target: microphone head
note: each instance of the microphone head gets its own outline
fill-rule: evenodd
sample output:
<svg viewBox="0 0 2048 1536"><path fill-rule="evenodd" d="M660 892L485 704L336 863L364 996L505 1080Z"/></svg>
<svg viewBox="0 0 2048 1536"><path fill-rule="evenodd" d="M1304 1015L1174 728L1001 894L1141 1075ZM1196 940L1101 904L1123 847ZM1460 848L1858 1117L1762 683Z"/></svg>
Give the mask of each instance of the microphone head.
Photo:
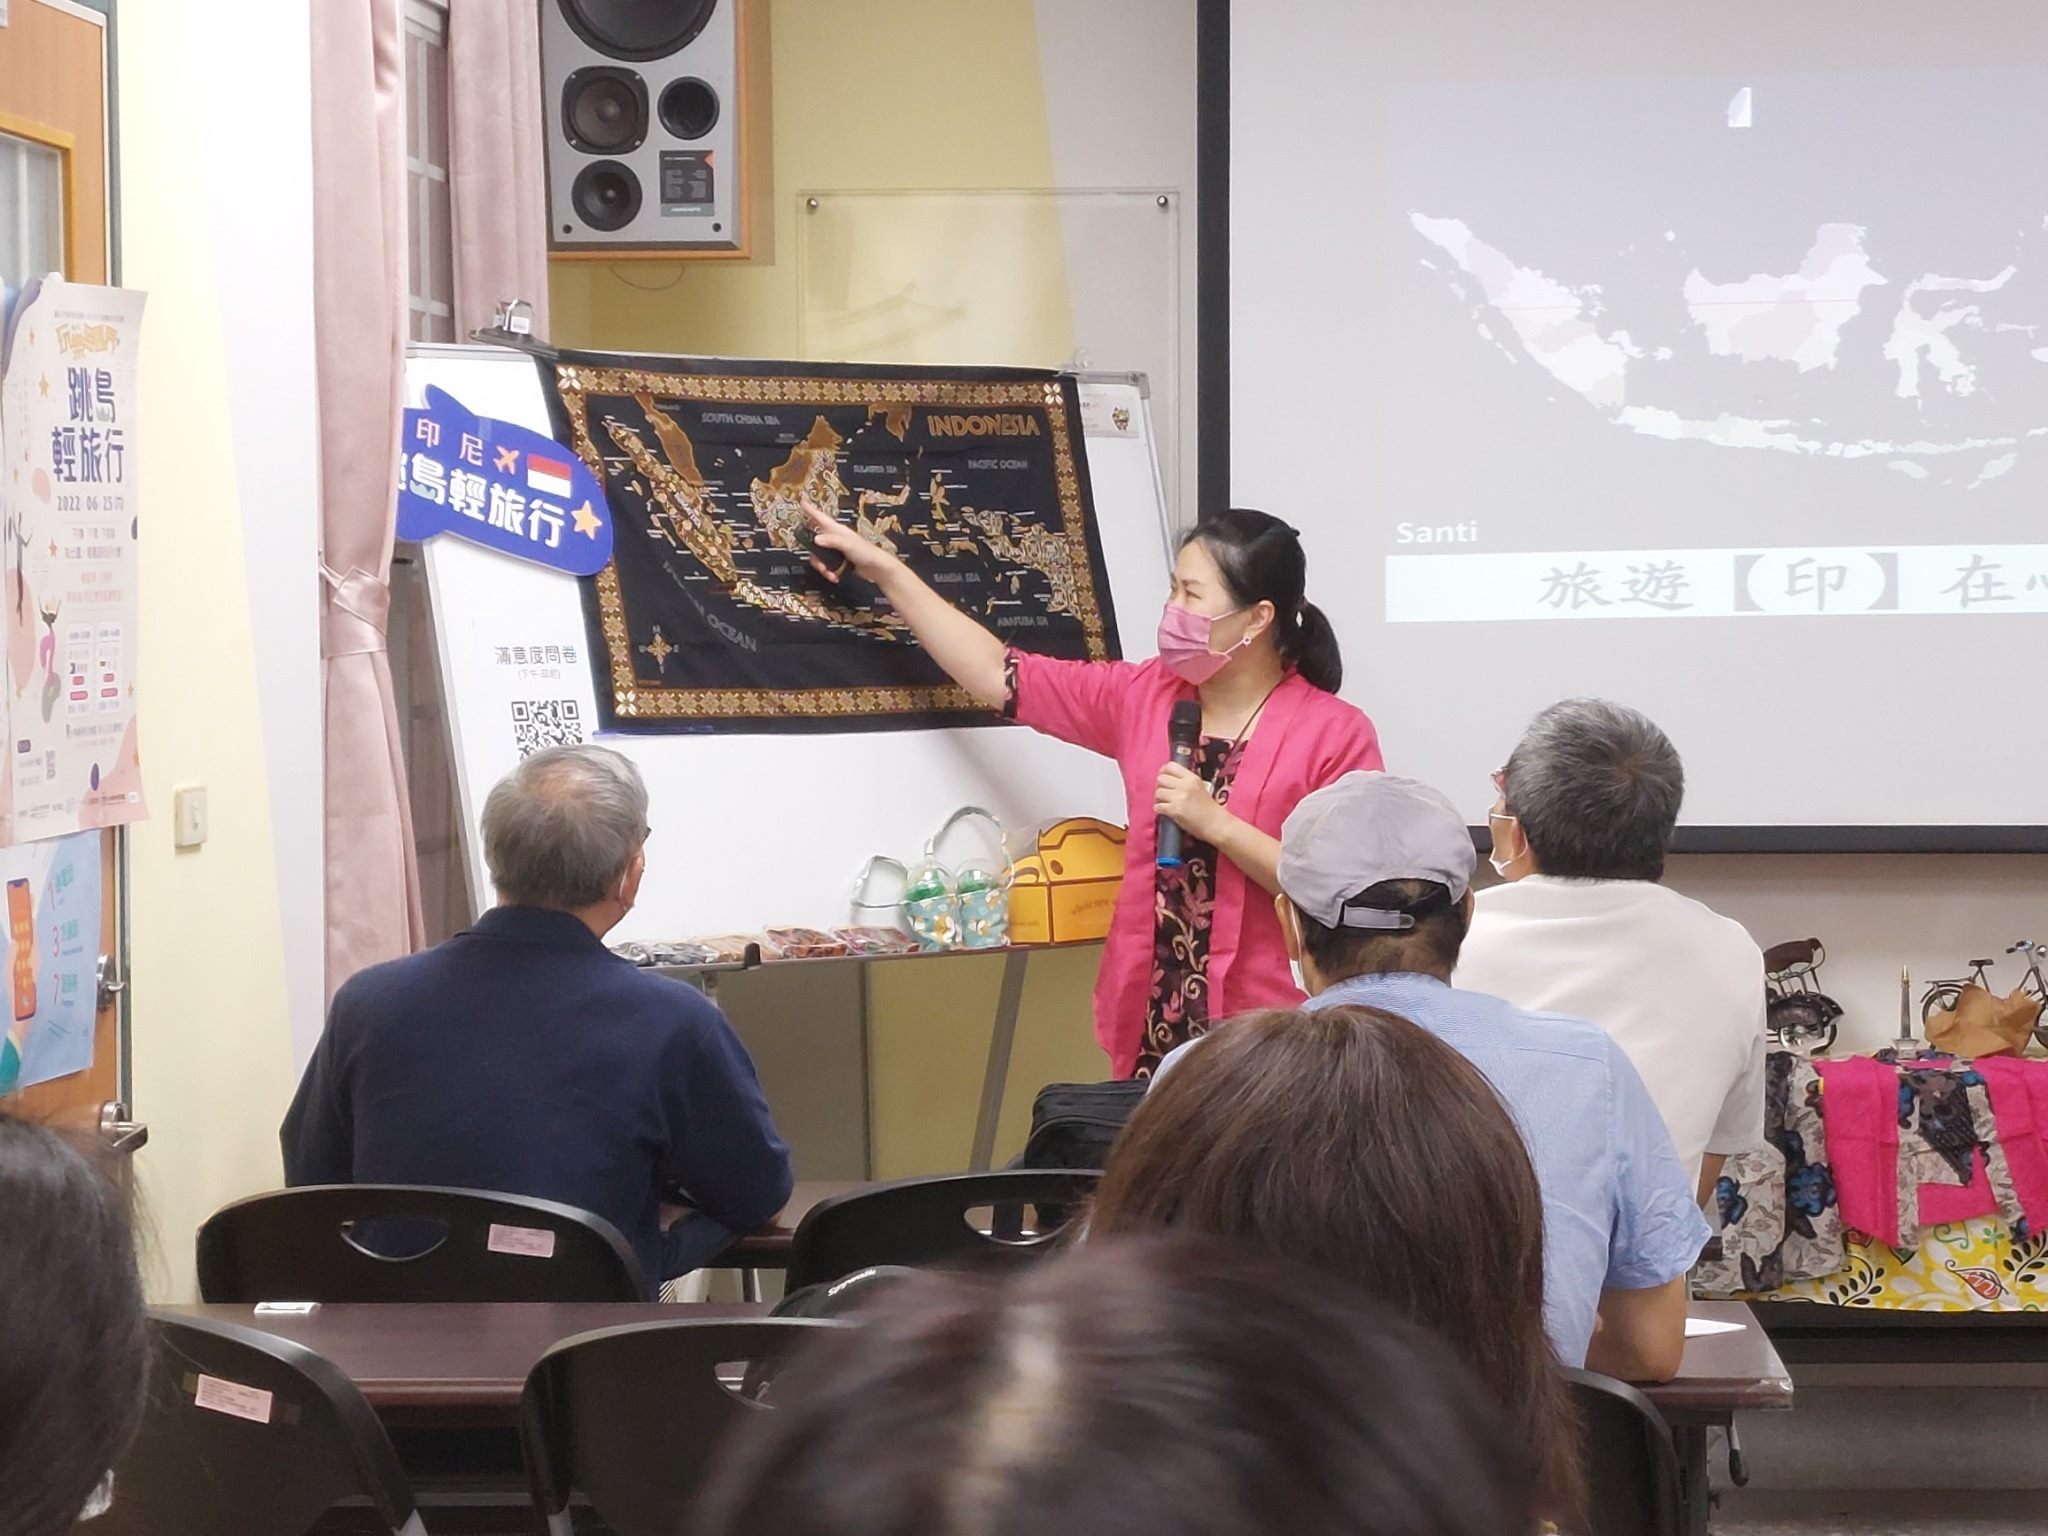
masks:
<svg viewBox="0 0 2048 1536"><path fill-rule="evenodd" d="M1170 712L1168 730L1170 742L1194 744L1199 740L1202 716L1202 709L1198 700L1183 699L1174 703Z"/></svg>

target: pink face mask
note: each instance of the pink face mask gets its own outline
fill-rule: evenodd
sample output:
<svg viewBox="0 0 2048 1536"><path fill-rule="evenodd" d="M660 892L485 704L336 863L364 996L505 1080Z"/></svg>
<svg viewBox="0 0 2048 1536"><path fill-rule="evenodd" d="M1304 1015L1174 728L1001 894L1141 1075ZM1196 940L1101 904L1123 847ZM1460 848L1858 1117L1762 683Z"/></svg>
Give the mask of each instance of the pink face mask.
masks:
<svg viewBox="0 0 2048 1536"><path fill-rule="evenodd" d="M1213 625L1220 619L1197 614L1169 602L1163 609L1157 636L1159 657L1167 667L1189 683L1199 686L1211 679L1228 664L1233 654L1251 643L1250 635L1221 654L1211 649ZM1230 618L1243 609L1219 617Z"/></svg>

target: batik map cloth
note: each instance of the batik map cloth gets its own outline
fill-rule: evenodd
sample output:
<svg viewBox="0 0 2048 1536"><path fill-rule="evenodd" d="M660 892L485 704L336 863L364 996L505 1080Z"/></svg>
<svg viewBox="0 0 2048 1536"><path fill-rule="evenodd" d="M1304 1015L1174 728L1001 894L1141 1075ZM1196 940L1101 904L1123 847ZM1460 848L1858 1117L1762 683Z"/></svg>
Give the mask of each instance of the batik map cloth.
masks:
<svg viewBox="0 0 2048 1536"><path fill-rule="evenodd" d="M936 589L1011 645L1060 658L1102 660L1120 656L1101 545L1094 522L1074 380L1048 372L773 363L565 354L551 366L557 432L604 481L617 531L613 564L584 584L601 711L609 728L654 731L840 731L995 723L997 717L948 680L874 588L849 576L835 587L810 568L804 545L806 505L822 508L865 537L892 548Z"/></svg>

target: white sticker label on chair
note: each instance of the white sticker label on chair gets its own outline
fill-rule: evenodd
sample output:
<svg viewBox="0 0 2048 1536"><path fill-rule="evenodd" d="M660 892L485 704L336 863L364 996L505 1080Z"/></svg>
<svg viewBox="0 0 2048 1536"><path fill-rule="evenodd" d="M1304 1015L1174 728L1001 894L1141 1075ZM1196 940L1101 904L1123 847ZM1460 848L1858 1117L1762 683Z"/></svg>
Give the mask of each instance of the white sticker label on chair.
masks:
<svg viewBox="0 0 2048 1536"><path fill-rule="evenodd" d="M491 1252L546 1259L554 1255L557 1235L549 1230L494 1224L489 1229L487 1247Z"/></svg>
<svg viewBox="0 0 2048 1536"><path fill-rule="evenodd" d="M201 1374L197 1378L195 1404L201 1408L258 1423L268 1424L272 1418L273 1394L268 1391Z"/></svg>

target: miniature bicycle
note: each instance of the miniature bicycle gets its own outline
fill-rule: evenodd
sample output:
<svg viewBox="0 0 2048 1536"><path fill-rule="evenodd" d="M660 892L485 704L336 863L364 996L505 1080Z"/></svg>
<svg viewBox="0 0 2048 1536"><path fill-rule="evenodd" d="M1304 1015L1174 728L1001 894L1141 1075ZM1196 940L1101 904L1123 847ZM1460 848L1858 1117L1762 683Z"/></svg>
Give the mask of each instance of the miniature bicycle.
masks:
<svg viewBox="0 0 2048 1536"><path fill-rule="evenodd" d="M2028 969L2018 991L2035 1002L2034 1036L2048 1046L2048 1029L2042 1025L2043 1014L2048 1012L2048 977L2044 977L2042 967L2044 959L2048 959L2048 946L2023 939L2008 947L2005 954L2026 956ZM1996 962L1989 957L1970 960L1973 972L1968 977L1935 980L1923 997L1921 1011L1923 1028L1935 1013L1955 1010L1965 989L1973 985L1990 991L1986 970Z"/></svg>
<svg viewBox="0 0 2048 1536"><path fill-rule="evenodd" d="M1837 1022L1844 1012L1840 1004L1817 988L1817 974L1825 958L1825 948L1817 938L1779 944L1764 952L1767 1027L1778 1044L1810 1054L1822 1054L1832 1047L1837 1035Z"/></svg>

